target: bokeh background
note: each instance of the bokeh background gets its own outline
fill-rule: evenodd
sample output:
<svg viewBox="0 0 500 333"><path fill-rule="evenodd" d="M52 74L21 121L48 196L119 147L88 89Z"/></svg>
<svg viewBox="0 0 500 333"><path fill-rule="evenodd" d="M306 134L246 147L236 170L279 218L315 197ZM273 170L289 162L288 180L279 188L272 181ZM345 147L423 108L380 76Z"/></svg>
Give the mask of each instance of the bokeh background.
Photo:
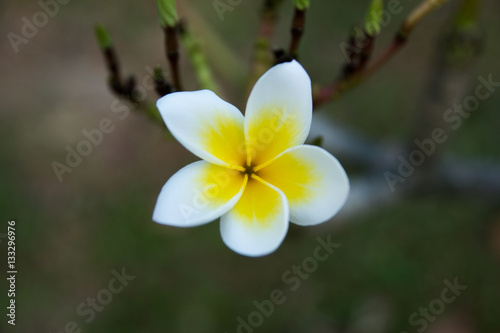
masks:
<svg viewBox="0 0 500 333"><path fill-rule="evenodd" d="M194 229L181 229L154 224L150 219L159 190L173 173L196 158L166 134L164 128L137 111L122 119L110 109L115 98L107 87L103 57L95 41L93 26L102 22L112 34L124 71L143 79L147 74L146 67L167 66L154 1L72 1L60 6L59 12L15 53L6 35L10 32L21 34L22 17L30 18L41 9L36 1L0 1L1 52L0 155L0 233L6 233L8 219L17 221L17 327L9 326L3 313L0 327L3 332L64 332L66 323L74 321L82 332L237 332L239 316L245 320L256 308L253 302L267 300L273 289L284 289L287 299L252 332L415 332L423 326L410 324L409 317L439 298L447 280L457 280L468 288L427 325L425 332L446 333L500 332L500 204L495 192L427 188L420 191L407 191L411 181L400 184L389 195L383 168L374 168L349 153L350 138L339 147L334 141L326 144L346 167L354 186L366 178L369 185L382 183L380 194L370 186L359 186L342 214L325 224L308 228L291 227L288 237L276 252L263 258L245 258L230 251L220 240L218 221ZM405 48L377 73L338 100L323 106L315 116L323 126L314 129L314 134L328 136L328 124L360 138L371 154L371 147L399 147L420 137L414 127L422 112L428 111L429 82L436 79L439 53L459 1L451 1L418 25ZM244 0L221 21L211 1L178 0L180 15L187 18L194 35L201 41L222 88L224 98L236 105L244 106L246 81L262 1ZM315 83L326 84L333 81L345 61L339 47L352 25L363 21L369 1L313 1L307 19L307 31L301 45L301 61ZM485 101L445 142L443 156L488 165L493 180L499 163L500 91ZM477 15L477 26L481 40L480 52L464 67L454 72L460 81L442 80L441 85L465 81L465 95L445 99L447 105L437 105L440 113L474 92L478 74L500 80L499 1L483 0ZM54 161L64 163L67 145L74 148L84 137L81 131L95 129L103 118L110 118L116 128L76 168L59 182L51 166ZM341 246L292 292L282 278L282 274L311 255L317 245L316 237L328 237ZM79 304L108 286L113 271L124 269L136 278L88 323L76 311ZM279 13L273 45L287 46L292 12L291 2L284 1ZM394 17L378 38L375 53L380 55L416 2L403 2L404 12ZM191 67L183 52L181 63L187 90L197 89ZM7 305L7 285L2 277L0 297L2 313ZM1 238L1 267L6 267L6 240ZM154 91L147 91L152 103L157 97Z"/></svg>

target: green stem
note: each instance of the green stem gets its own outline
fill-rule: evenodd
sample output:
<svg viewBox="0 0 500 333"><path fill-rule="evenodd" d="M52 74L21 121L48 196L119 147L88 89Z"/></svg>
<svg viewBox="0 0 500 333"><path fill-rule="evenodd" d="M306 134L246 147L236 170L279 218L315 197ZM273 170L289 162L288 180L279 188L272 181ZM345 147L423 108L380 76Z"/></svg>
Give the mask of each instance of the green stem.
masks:
<svg viewBox="0 0 500 333"><path fill-rule="evenodd" d="M206 60L205 56L199 43L195 39L187 28L185 22L181 22L180 27L180 38L186 50L191 63L194 69L199 85L201 89L208 89L216 93L217 93L219 89L217 84L213 77L211 69L208 64Z"/></svg>

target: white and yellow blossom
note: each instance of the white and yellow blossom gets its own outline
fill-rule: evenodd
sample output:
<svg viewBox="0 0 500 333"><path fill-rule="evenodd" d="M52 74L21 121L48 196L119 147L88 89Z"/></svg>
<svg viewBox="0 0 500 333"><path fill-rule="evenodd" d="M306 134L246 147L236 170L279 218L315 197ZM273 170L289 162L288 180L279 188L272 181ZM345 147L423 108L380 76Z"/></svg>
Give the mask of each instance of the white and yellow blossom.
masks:
<svg viewBox="0 0 500 333"><path fill-rule="evenodd" d="M171 177L164 186L158 198L152 219L158 223L180 227L189 227L205 224L220 217L220 227L222 238L226 245L236 252L248 256L262 256L270 253L279 247L286 235L289 221L299 225L315 225L326 221L333 217L343 206L349 193L349 181L343 168L333 156L323 149L315 146L303 145L310 130L312 114L312 101L311 82L306 72L298 62L294 61L274 66L259 79L252 91L247 103L245 116L234 106L224 101L209 90L172 93L160 99L156 104L169 130L178 141L202 160L186 166Z"/></svg>

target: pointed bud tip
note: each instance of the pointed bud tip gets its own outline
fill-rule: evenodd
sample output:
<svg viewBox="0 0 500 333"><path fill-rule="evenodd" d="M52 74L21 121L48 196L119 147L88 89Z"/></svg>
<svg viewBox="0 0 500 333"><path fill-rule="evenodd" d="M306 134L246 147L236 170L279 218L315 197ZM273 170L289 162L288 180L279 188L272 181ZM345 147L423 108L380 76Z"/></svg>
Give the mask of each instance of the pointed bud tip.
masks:
<svg viewBox="0 0 500 333"><path fill-rule="evenodd" d="M111 47L112 45L112 40L109 34L105 28L101 25L100 26L99 24L95 26L95 30L96 38L98 42L101 49L106 49Z"/></svg>
<svg viewBox="0 0 500 333"><path fill-rule="evenodd" d="M367 34L371 37L376 37L380 33L381 29L380 23L382 19L383 9L383 0L372 0L365 20L365 30Z"/></svg>
<svg viewBox="0 0 500 333"><path fill-rule="evenodd" d="M310 4L310 0L294 0L294 4L296 8L300 10L304 10L308 9Z"/></svg>
<svg viewBox="0 0 500 333"><path fill-rule="evenodd" d="M163 27L174 27L178 21L178 17L176 9L175 0L157 0L157 6L160 23Z"/></svg>

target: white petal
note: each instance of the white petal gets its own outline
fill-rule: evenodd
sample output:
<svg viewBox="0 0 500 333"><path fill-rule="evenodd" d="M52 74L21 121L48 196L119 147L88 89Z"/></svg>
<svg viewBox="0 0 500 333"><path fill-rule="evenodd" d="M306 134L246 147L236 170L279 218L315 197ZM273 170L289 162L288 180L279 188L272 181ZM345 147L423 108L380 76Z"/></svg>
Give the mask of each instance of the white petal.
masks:
<svg viewBox="0 0 500 333"><path fill-rule="evenodd" d="M295 61L279 64L269 70L258 80L251 93L246 107L245 120L245 136L251 150L253 164L258 165L266 162L288 148L304 143L310 130L312 115L312 91L310 78L302 66Z"/></svg>
<svg viewBox="0 0 500 333"><path fill-rule="evenodd" d="M234 208L221 217L221 223L220 225L222 238L225 244L234 251L240 254L248 256L262 256L270 253L276 250L282 242L286 235L288 228L288 204L286 198L282 192L274 187L261 181L250 178L242 196Z"/></svg>
<svg viewBox="0 0 500 333"><path fill-rule="evenodd" d="M241 196L248 177L239 172L222 167L203 161L199 161L188 165L177 172L169 179L160 192L153 214L153 220L158 223L180 227L190 227L207 223L216 219L231 209L237 202Z"/></svg>
<svg viewBox="0 0 500 333"><path fill-rule="evenodd" d="M300 225L315 225L331 219L343 206L349 194L349 180L343 168L336 158L325 150L316 146L302 145L288 150L279 156L270 164L256 172L261 178L280 189L287 197L290 208L290 221Z"/></svg>
<svg viewBox="0 0 500 333"><path fill-rule="evenodd" d="M157 106L169 130L175 138L189 150L199 157L212 163L225 166L230 165L243 165L246 160L246 152L243 125L244 117L237 108L221 99L214 93L208 90L188 92L180 92L169 94L158 100Z"/></svg>

